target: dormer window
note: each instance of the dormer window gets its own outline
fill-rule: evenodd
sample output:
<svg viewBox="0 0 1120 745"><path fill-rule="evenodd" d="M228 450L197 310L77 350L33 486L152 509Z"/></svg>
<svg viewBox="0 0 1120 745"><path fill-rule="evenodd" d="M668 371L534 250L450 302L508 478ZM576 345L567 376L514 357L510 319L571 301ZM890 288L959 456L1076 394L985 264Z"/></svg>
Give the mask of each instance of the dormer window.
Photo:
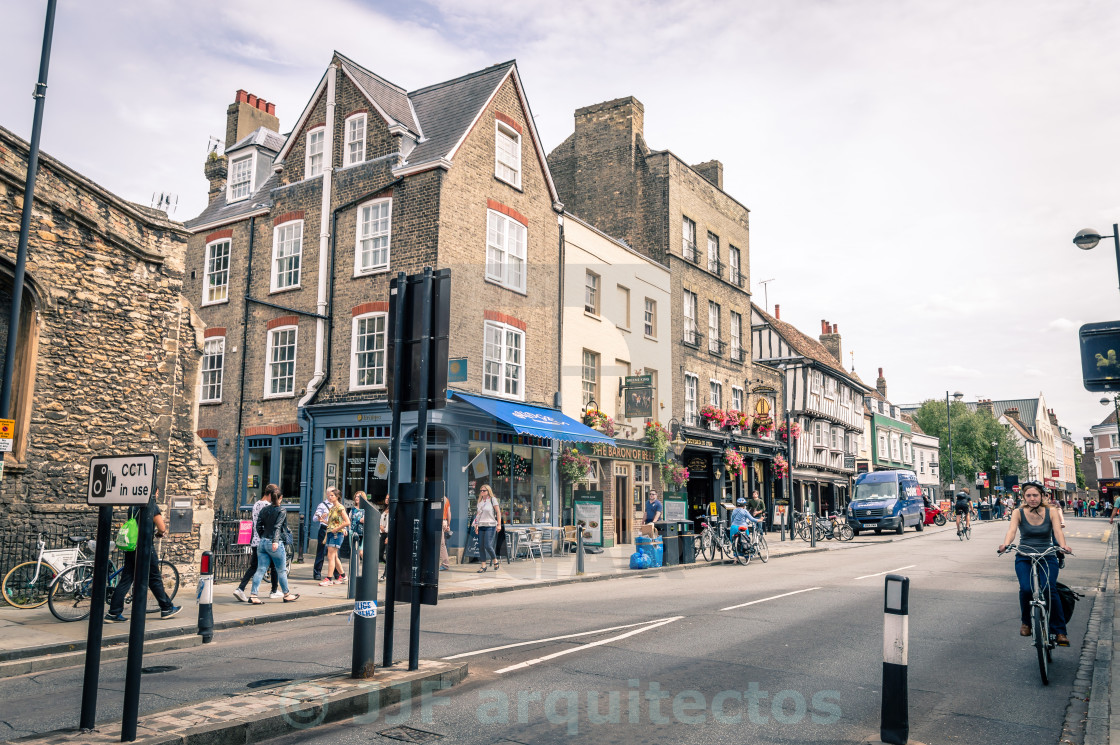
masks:
<svg viewBox="0 0 1120 745"><path fill-rule="evenodd" d="M365 113L350 116L345 123L345 149L347 166L358 164L365 161L366 127L367 117Z"/></svg>
<svg viewBox="0 0 1120 745"><path fill-rule="evenodd" d="M515 187L520 188L521 184L521 135L515 130L499 120L496 124L496 153L495 176Z"/></svg>
<svg viewBox="0 0 1120 745"><path fill-rule="evenodd" d="M311 131L307 134L305 178L312 178L322 174L324 166L325 127L320 127Z"/></svg>
<svg viewBox="0 0 1120 745"><path fill-rule="evenodd" d="M255 157L255 153L249 152L244 155L232 158L229 165L228 202L239 201L248 198L253 190L253 180Z"/></svg>

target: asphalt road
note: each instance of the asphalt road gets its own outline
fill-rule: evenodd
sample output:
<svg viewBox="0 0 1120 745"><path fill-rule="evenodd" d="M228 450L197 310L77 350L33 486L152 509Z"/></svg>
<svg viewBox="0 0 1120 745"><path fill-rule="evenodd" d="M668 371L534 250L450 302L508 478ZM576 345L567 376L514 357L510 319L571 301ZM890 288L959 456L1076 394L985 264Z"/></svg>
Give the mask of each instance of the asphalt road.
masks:
<svg viewBox="0 0 1120 745"><path fill-rule="evenodd" d="M971 542L959 542L951 531L771 561L768 565L728 566L451 600L424 610L423 658L458 656L471 664L469 679L446 694L428 697L426 706L388 709L373 721L339 723L281 738L277 743L392 743L398 727L410 727L456 743L648 742L709 743L862 742L878 733L881 671L883 573L894 570L911 577L910 668L911 739L926 743L1054 743L1058 739L1089 615L1084 601L1069 629L1073 647L1056 650L1050 687L1041 687L1030 641L1018 636L1018 611L1012 559L994 556L1007 523L977 525ZM144 676L143 712L240 692L266 679L294 679L349 667L350 629L344 616L331 616L221 633L215 645L147 657L146 664L178 668ZM0 740L75 724L80 696L81 669L74 668L0 681ZM1069 559L1061 580L1094 593L1106 548L1106 521L1068 518L1066 527L1077 555ZM109 662L103 667L99 720L119 719L124 662ZM406 655L407 612L396 639L399 657Z"/></svg>

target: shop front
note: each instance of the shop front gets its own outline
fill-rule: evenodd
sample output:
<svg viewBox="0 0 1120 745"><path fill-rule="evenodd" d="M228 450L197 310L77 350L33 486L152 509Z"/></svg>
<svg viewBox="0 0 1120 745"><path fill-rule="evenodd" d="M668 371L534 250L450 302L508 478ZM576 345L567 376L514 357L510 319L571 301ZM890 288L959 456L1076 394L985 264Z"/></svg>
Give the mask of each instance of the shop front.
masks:
<svg viewBox="0 0 1120 745"><path fill-rule="evenodd" d="M561 442L595 440L610 444L614 441L551 409L450 391L447 406L429 411L427 464L424 480L444 480L451 507L451 530L448 549L465 547L480 488L489 484L502 508L504 520L510 526L559 525L560 513L557 461ZM386 400L316 404L300 411L309 435L302 476L301 511L309 516L329 486L337 487L347 501L358 491L364 491L376 502L388 495L388 480L377 464L392 460L390 430L392 415ZM417 430L416 412L401 412L401 482L418 480L414 460Z"/></svg>
<svg viewBox="0 0 1120 745"><path fill-rule="evenodd" d="M593 480L589 479L591 487L603 493L603 540L605 546L632 543L635 536L640 535L650 492L656 491L663 496L659 466L655 460L653 450L639 442L619 439L614 446L604 443L583 443L576 448L592 459ZM571 525L571 516L565 512L563 525Z"/></svg>
<svg viewBox="0 0 1120 745"><path fill-rule="evenodd" d="M682 427L680 435L685 445L680 458L690 475L687 484L688 518L692 520L711 513L713 502L719 506L719 515L726 520L726 505L734 505L739 497L748 498L756 489L765 504L768 524L773 526L777 503L785 498L781 492L781 481L775 482L774 457L782 451L783 446L771 440L726 432ZM743 462L742 473L732 474L726 457L733 451Z"/></svg>

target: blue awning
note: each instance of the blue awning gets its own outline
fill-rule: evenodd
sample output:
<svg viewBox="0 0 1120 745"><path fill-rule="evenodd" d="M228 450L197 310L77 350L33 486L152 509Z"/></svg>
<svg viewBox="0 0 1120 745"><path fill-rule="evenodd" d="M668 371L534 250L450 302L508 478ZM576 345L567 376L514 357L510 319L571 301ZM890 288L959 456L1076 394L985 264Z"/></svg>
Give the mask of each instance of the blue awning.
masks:
<svg viewBox="0 0 1120 745"><path fill-rule="evenodd" d="M514 429L519 434L567 441L615 444L613 439L576 421L556 410L522 403L469 395L457 392L450 392L453 397L477 408Z"/></svg>

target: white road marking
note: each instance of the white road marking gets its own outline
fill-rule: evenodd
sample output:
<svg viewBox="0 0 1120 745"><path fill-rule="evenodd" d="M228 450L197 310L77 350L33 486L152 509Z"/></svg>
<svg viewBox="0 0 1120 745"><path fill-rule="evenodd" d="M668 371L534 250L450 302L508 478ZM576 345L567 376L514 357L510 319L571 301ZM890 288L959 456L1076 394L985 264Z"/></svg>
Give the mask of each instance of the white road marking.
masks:
<svg viewBox="0 0 1120 745"><path fill-rule="evenodd" d="M815 590L822 588L818 586L785 593L736 605L720 609L722 611L732 610L764 602L771 600L789 596Z"/></svg>
<svg viewBox="0 0 1120 745"><path fill-rule="evenodd" d="M905 569L912 568L917 565L907 565L899 568L873 574L866 575L854 578L856 580L880 576L900 571Z"/></svg>
<svg viewBox="0 0 1120 745"><path fill-rule="evenodd" d="M603 633L661 622L667 622L676 618L663 618L594 630L516 643L459 654L443 658L445 660L451 660L494 652L518 647L551 642L561 640Z"/></svg>
<svg viewBox="0 0 1120 745"><path fill-rule="evenodd" d="M681 619L684 616L678 616L665 619L625 633L617 636L597 641L569 649L563 650L549 655L524 662L495 671L496 675L511 671L521 669L562 656L627 638Z"/></svg>

